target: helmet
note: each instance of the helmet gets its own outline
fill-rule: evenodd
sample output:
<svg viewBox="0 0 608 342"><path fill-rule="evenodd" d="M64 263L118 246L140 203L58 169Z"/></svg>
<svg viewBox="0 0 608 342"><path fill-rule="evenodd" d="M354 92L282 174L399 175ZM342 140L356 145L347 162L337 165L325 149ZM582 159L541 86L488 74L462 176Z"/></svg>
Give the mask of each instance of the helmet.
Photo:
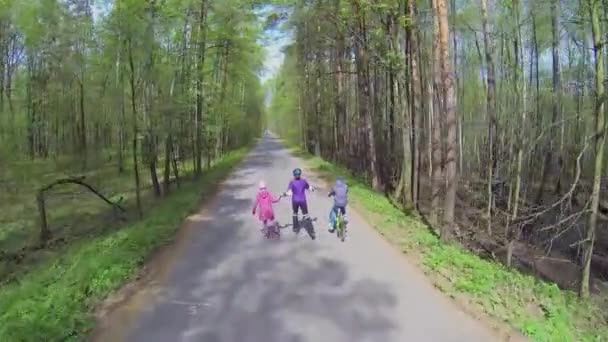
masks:
<svg viewBox="0 0 608 342"><path fill-rule="evenodd" d="M264 181L260 181L259 184L259 189L265 189L266 187L266 185Z"/></svg>
<svg viewBox="0 0 608 342"><path fill-rule="evenodd" d="M292 171L294 172L292 172L294 177L299 177L301 175L302 171L300 168L297 168Z"/></svg>

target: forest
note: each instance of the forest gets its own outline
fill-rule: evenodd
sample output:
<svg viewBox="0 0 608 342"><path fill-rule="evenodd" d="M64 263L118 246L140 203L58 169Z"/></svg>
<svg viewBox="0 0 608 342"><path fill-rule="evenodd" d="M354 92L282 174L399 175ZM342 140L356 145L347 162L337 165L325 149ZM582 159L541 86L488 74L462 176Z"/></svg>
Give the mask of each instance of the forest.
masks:
<svg viewBox="0 0 608 342"><path fill-rule="evenodd" d="M349 171L350 175L382 195L399 213L420 221L447 246L460 246L485 260L527 273L580 295L580 308L608 293L608 210L606 168L606 55L603 44L608 38L608 2L597 0L273 0L0 0L0 308L0 340L66 340L90 330L93 306L133 276L152 252L172 237L189 211L241 160L266 128L301 150ZM266 82L261 77L266 59L262 34L270 28L292 34L278 73ZM543 320L533 321L556 337L564 326L548 326L556 311L565 326L580 311L569 313L569 301L558 308L541 305ZM601 315L590 309L585 334L592 337L595 323L605 324L608 307L603 301ZM509 298L506 290L491 289L493 296ZM262 6L270 6L273 13L259 14ZM582 332L572 323L570 337ZM550 290L545 298L562 298Z"/></svg>
<svg viewBox="0 0 608 342"><path fill-rule="evenodd" d="M391 199L394 205L420 216L443 241L461 244L481 256L533 274L587 297L592 293L602 293L608 273L608 237L606 230L608 204L602 196L606 192L605 163L605 68L608 60L603 49L607 30L608 5L598 0L563 1L557 0L522 1L462 0L398 1L322 0L297 2L287 26L294 34L294 42L285 48L285 63L269 85L274 94L268 112L271 129L310 153L343 166Z"/></svg>
<svg viewBox="0 0 608 342"><path fill-rule="evenodd" d="M147 1L36 0L32 1L0 0L0 283L16 279L23 267L48 258L47 254L73 242L108 230L127 221L144 217L175 189L188 187L191 179L200 179L218 162L233 150L250 144L261 133L264 91L258 75L265 55L257 40L262 29L251 2L238 0L218 1L193 1L189 0Z"/></svg>

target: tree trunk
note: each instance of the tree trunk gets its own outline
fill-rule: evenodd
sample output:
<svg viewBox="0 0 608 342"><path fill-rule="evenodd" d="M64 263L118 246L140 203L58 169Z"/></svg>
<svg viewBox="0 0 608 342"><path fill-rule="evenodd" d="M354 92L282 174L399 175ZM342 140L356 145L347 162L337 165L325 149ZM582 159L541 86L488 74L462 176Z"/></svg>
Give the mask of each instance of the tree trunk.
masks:
<svg viewBox="0 0 608 342"><path fill-rule="evenodd" d="M361 8L360 0L354 0L353 4L355 8L355 15L357 19L359 36L355 44L355 57L357 64L357 78L359 94L359 111L364 123L364 130L367 140L367 153L369 168L371 175L372 187L378 191L382 191L382 186L379 176L379 169L377 159L375 136L373 125L373 120L371 110L369 66L367 51L367 40L365 10Z"/></svg>
<svg viewBox="0 0 608 342"><path fill-rule="evenodd" d="M132 149L134 169L134 173L136 196L136 202L138 215L141 219L143 216L143 211L141 201L141 191L138 158L138 120L136 98L135 69L133 55L131 38L127 39L128 45L130 75L130 79L132 114L132 130L133 132Z"/></svg>
<svg viewBox="0 0 608 342"><path fill-rule="evenodd" d="M487 217L487 222L486 231L490 236L492 233L492 212L494 199L492 186L494 179L495 164L494 160L495 156L496 124L496 91L495 68L493 58L493 46L489 37L487 1L481 0L481 5L482 23L485 57L486 67L486 115L488 119L488 142L487 146L488 162L487 192L488 200L486 213Z"/></svg>
<svg viewBox="0 0 608 342"><path fill-rule="evenodd" d="M421 161L420 156L422 151L421 140L422 124L421 95L421 82L419 62L418 58L419 52L419 36L416 19L416 5L415 0L408 0L407 6L407 10L410 20L410 35L409 40L410 44L409 55L410 59L411 81L411 92L410 101L411 105L412 145L411 151L413 155L411 159L412 165L412 177L411 181L412 187L411 198L414 208L419 209L419 193Z"/></svg>
<svg viewBox="0 0 608 342"><path fill-rule="evenodd" d="M38 211L39 211L40 229L39 242L41 246L45 246L48 241L50 240L51 236L51 232L48 226L45 199L45 195L44 191L39 191L36 196Z"/></svg>
<svg viewBox="0 0 608 342"><path fill-rule="evenodd" d="M341 163L345 162L343 155L345 141L346 115L344 99L344 64L345 47L344 34L339 24L336 24L335 31L336 29L336 42L333 51L335 74L334 80L335 102L335 137L335 160ZM339 14L340 6L340 0L334 0L334 10Z"/></svg>
<svg viewBox="0 0 608 342"><path fill-rule="evenodd" d="M36 155L35 146L35 136L36 114L36 106L33 92L34 88L33 82L35 70L34 69L34 65L33 56L28 56L27 67L27 77L26 96L27 110L29 118L27 128L27 142L28 150L30 158L34 159ZM35 52L31 51L29 52L32 54Z"/></svg>
<svg viewBox="0 0 608 342"><path fill-rule="evenodd" d="M6 28L4 27L4 23L0 21L0 114L4 114L5 84L5 76L7 67L6 65L4 56L8 54L8 49L7 45L4 40L5 32ZM3 129L4 128L0 127L0 137L3 133Z"/></svg>
<svg viewBox="0 0 608 342"><path fill-rule="evenodd" d="M559 69L559 37L558 0L551 0L551 15L552 37L552 71L553 77L552 81L553 85L552 100L552 114L549 140L549 144L545 156L542 176L536 199L538 203L542 203L544 190L552 171L553 157L556 140L556 128L560 110L559 100L560 101L559 89L560 88ZM561 175L558 174L555 191L561 190ZM561 151L559 157L561 159Z"/></svg>
<svg viewBox="0 0 608 342"><path fill-rule="evenodd" d="M560 120L559 126L561 127L561 135L558 159L558 164L559 168L554 191L557 195L561 192L561 188L563 165L563 146L564 124L561 111L561 86L559 53L560 45L560 24L559 20L560 8L560 0L552 0L551 6L552 40L552 86L553 90L552 95L552 124L557 126L557 120Z"/></svg>
<svg viewBox="0 0 608 342"><path fill-rule="evenodd" d="M170 177L171 171L172 149L172 136L170 132L166 137L165 146L165 157L164 161L163 182L163 195L166 196L170 193Z"/></svg>
<svg viewBox="0 0 608 342"><path fill-rule="evenodd" d="M539 63L539 44L537 35L536 16L532 14L532 24L534 47L534 63L535 85L535 91L536 113L536 136L540 138L543 127L542 122L541 100L540 93L540 86ZM541 149L537 146L535 146L536 154L538 156L542 153Z"/></svg>
<svg viewBox="0 0 608 342"><path fill-rule="evenodd" d="M582 85L580 90L577 94L576 103L576 114L575 137L575 143L576 145L580 144L582 136L582 131L581 126L582 117L581 117L583 109L585 94L586 85ZM583 40L582 44L581 53L582 57L579 62L578 69L578 79L585 79L587 76L586 70L587 66L586 62L588 59L587 41ZM573 168L576 168L576 163L573 163ZM573 174L576 172L573 170Z"/></svg>
<svg viewBox="0 0 608 342"><path fill-rule="evenodd" d="M124 88L124 74L121 68L121 46L117 47L116 70L116 83L117 88L120 93L120 117L118 131L118 172L123 174L124 170L124 161L125 137L126 113L125 103ZM120 36L119 39L120 42Z"/></svg>
<svg viewBox="0 0 608 342"><path fill-rule="evenodd" d="M441 117L444 105L442 103L444 96L441 90L440 63L440 54L439 50L440 38L438 7L438 0L431 0L434 19L433 22L433 64L432 68L433 84L433 91L430 95L429 101L432 103L432 168L431 194L432 198L431 203L431 210L430 223L436 226L441 226L438 217L441 209L440 202L440 194L444 184L442 163L441 124Z"/></svg>
<svg viewBox="0 0 608 342"><path fill-rule="evenodd" d="M446 119L446 128L447 132L446 147L447 148L445 165L446 175L446 189L444 207L444 213L441 237L445 240L450 240L454 232L454 214L456 198L457 180L457 148L458 144L457 137L457 117L454 92L454 75L449 56L449 33L446 0L437 0L437 5L439 25L439 37L441 80L444 100L443 112Z"/></svg>
<svg viewBox="0 0 608 342"><path fill-rule="evenodd" d="M174 175L176 183L177 188L180 188L180 180L178 163L178 159L176 155L176 151L173 149L172 150L173 154L172 155L172 160Z"/></svg>
<svg viewBox="0 0 608 342"><path fill-rule="evenodd" d="M526 83L523 71L524 67L523 61L520 19L520 1L513 1L516 26L514 34L514 45L515 65L514 80L515 94L517 107L520 107L521 115L520 127L515 135L516 156L516 167L514 176L513 203L511 216L507 223L507 229L510 221L515 221L518 216L521 188L522 169L523 159L523 147L525 146L526 132L525 133L527 108L526 103ZM514 241L519 240L520 230L518 227L515 232L511 232L508 237L509 243L507 253L507 266L511 266L511 259Z"/></svg>
<svg viewBox="0 0 608 342"><path fill-rule="evenodd" d="M79 127L80 147L82 155L82 170L86 169L87 163L87 152L86 123L85 107L84 75L81 75L81 79L78 81L79 87L79 112L80 116Z"/></svg>
<svg viewBox="0 0 608 342"><path fill-rule="evenodd" d="M197 43L198 47L196 83L196 106L194 130L195 130L195 148L194 152L195 162L195 168L194 172L197 179L202 175L202 147L203 141L202 133L203 91L204 68L205 56L206 32L207 0L201 0L199 17L198 34L198 39Z"/></svg>
<svg viewBox="0 0 608 342"><path fill-rule="evenodd" d="M594 117L595 121L594 144L595 155L593 184L591 198L591 212L589 216L589 222L586 228L586 236L583 245L583 253L582 268L579 295L583 297L589 297L590 267L595 239L595 233L597 226L598 213L600 197L601 180L603 165L606 123L604 110L605 106L602 97L604 94L604 66L603 37L600 24L599 11L599 0L591 0L590 7L590 12L592 28L595 69L595 106Z"/></svg>

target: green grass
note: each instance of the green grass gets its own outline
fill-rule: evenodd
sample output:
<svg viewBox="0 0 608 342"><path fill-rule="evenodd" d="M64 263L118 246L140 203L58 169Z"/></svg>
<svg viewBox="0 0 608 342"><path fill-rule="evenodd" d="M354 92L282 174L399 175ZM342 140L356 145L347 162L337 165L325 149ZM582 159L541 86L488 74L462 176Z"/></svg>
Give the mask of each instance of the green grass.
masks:
<svg viewBox="0 0 608 342"><path fill-rule="evenodd" d="M113 213L112 208L84 188L74 185L59 186L48 193L46 202L48 223L52 233L51 248L41 250L37 249L39 233L38 211L35 199L37 189L61 178L78 175L86 175L86 181L112 200L117 201L122 198L121 204L127 208L127 219L136 219L134 181L132 159L127 155L124 162L125 170L122 174L118 172L116 156L111 157L100 152L98 156L91 156L86 170L82 171L77 157L63 157L44 159L11 161L0 168L0 284L14 280L51 253L78 240L107 233L124 224ZM151 182L148 170L141 165L142 203L145 212L157 202L152 193ZM193 161L189 159L180 164L180 177L187 178L193 174ZM162 178L162 161L159 161L158 176Z"/></svg>
<svg viewBox="0 0 608 342"><path fill-rule="evenodd" d="M142 220L128 225L111 233L72 245L59 255L40 264L17 281L0 287L0 341L54 341L81 340L84 334L91 328L94 321L91 311L98 302L133 277L136 272L153 250L172 239L181 221L199 205L202 193L210 193L215 185L245 156L247 149L231 152L206 172L201 180L193 184L186 184L162 201Z"/></svg>
<svg viewBox="0 0 608 342"><path fill-rule="evenodd" d="M374 228L405 253L416 255L423 269L438 286L442 290L452 297L463 296L479 308L494 318L506 322L520 331L534 341L608 341L608 327L600 308L590 301L580 301L573 292L560 290L555 284L550 284L507 268L500 264L485 260L458 246L443 243L418 219L399 210L383 195L372 190L363 182L355 177L347 170L316 157L311 156L296 149L294 153L306 160L307 166L328 181L333 181L338 174L347 178L350 189L350 201L362 214L370 218L369 222L375 222Z"/></svg>

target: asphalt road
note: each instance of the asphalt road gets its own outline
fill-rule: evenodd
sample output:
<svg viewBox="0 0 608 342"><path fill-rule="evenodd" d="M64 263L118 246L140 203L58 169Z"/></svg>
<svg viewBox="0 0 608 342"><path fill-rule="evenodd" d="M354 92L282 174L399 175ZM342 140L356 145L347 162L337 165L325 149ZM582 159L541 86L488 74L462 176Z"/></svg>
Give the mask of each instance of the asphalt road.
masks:
<svg viewBox="0 0 608 342"><path fill-rule="evenodd" d="M154 295L144 296L130 313L133 318L122 338L128 341L168 341L234 342L367 341L381 342L398 341L499 341L492 330L462 312L430 284L420 273L394 250L355 213L349 211L349 233L344 244L327 231L328 213L331 202L324 190L309 194L309 206L317 235L314 241L303 231L296 235L289 226L282 229L282 241L266 241L259 233L260 224L251 214L251 205L259 180L264 179L272 193L278 194L284 191L291 177L291 170L296 167L304 168L304 177L308 176L302 162L292 156L273 138L266 136L234 173L206 209L205 218L183 244L182 252L169 267L166 280L156 281ZM288 225L291 220L289 197L275 206L279 224ZM310 184L315 184L315 178L309 178Z"/></svg>

